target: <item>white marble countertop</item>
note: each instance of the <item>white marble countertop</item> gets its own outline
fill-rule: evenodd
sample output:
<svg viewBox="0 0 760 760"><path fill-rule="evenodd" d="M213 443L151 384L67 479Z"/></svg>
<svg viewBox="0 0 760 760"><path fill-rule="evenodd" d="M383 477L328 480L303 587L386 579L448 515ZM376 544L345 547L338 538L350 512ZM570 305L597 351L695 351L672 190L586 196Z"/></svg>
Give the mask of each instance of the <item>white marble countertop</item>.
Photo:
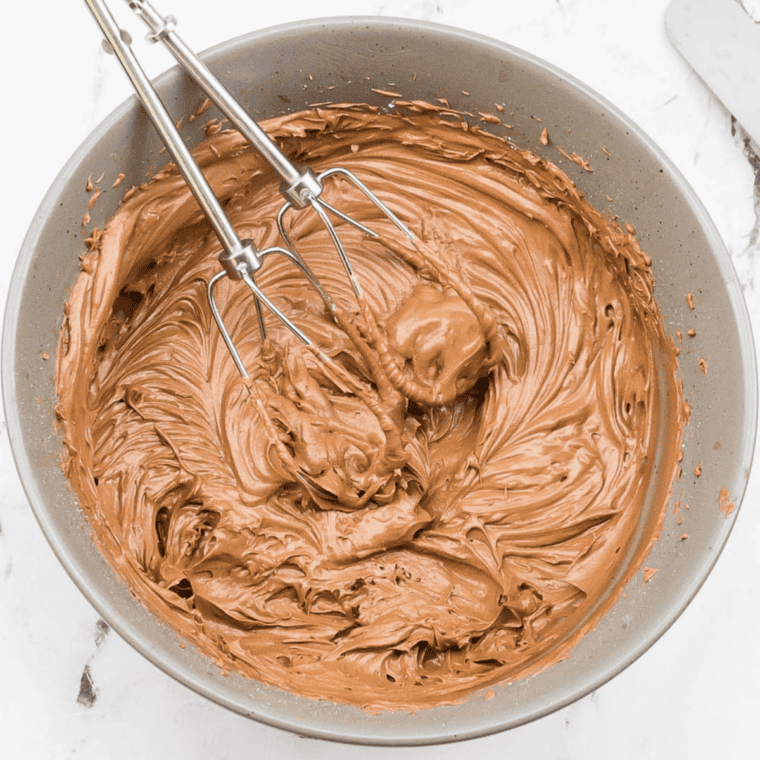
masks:
<svg viewBox="0 0 760 760"><path fill-rule="evenodd" d="M523 727L482 739L436 747L396 749L362 748L303 738L247 720L212 704L170 679L110 631L68 577L49 548L28 505L14 466L3 416L0 423L0 755L10 758L281 758L354 757L461 758L495 754L537 758L757 758L757 722L760 711L760 511L760 472L755 468L729 545L696 600L654 647L618 677L579 702ZM486 34L532 52L582 80L627 113L660 145L690 182L712 216L730 252L744 290L756 336L760 334L760 161L747 152L730 116L666 40L663 17L669 0L638 0L635 4L601 0L334 0L263 3L240 0L160 0L159 9L179 15L184 38L198 50L259 27L319 16L364 15L402 16L438 22ZM41 198L68 157L96 124L131 93L117 62L101 53L99 34L81 1L14 3L4 10L0 32L5 116L2 123L5 234L0 271L0 306L4 304L15 258ZM164 50L142 59L151 75L170 67Z"/></svg>

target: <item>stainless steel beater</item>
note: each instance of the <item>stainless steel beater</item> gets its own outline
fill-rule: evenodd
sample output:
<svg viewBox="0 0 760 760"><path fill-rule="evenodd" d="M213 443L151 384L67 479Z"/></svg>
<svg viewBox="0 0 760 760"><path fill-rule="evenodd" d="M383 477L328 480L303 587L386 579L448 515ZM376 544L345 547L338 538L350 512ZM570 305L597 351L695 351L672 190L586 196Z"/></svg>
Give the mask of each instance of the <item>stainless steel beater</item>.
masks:
<svg viewBox="0 0 760 760"><path fill-rule="evenodd" d="M223 209L131 49L131 37L118 26L103 0L85 0L104 35L106 50L115 54L129 77L144 108L217 235L224 250L218 257L223 269L208 282L207 289L211 309L225 343L241 375L247 378L248 374L219 310L214 289L223 277L243 282L253 293L262 339L267 336L261 304L265 305L283 324L307 346L313 346L311 339L278 308L256 283L256 273L261 269L265 256L275 253L285 256L302 272L316 289L331 313L336 312L334 303L298 253L286 230L284 219L289 210L313 209L325 226L357 297L361 299L361 288L330 215L347 222L371 237L377 237L376 233L326 202L322 197L325 179L339 175L347 179L411 240L414 236L392 211L363 183L352 173L340 167L333 167L317 175L309 166L300 170L293 165L261 127L253 120L206 66L185 44L175 31L176 19L172 16L163 16L146 0L125 0L131 9L140 16L150 29L147 40L164 42L182 67L248 141L256 148L283 180L280 190L286 200L277 217L278 230L288 247L276 246L260 250L249 240L241 240L230 223Z"/></svg>

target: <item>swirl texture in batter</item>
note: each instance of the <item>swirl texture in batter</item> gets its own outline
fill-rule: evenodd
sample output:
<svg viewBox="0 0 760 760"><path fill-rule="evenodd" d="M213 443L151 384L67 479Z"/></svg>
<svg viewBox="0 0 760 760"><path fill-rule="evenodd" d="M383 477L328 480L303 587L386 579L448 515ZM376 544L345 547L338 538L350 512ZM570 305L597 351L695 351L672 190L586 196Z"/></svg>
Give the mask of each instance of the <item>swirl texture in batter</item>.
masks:
<svg viewBox="0 0 760 760"><path fill-rule="evenodd" d="M270 258L258 282L330 358L325 364L270 317L268 341L261 341L250 293L232 281L221 285L221 309L252 377L241 379L217 331L206 300L206 283L218 270L219 244L183 182L171 165L123 203L89 252L67 305L58 358L59 413L69 454L64 465L106 557L141 601L224 668L306 696L360 705L370 710L415 709L459 700L488 685L523 677L560 660L613 603L657 535L670 485L650 504L654 460L659 480L670 484L677 464L684 411L673 351L654 300L650 262L633 235L602 217L557 167L443 113L384 114L364 106L302 112L265 123L291 157L318 170L339 164L353 171L402 217L418 239L413 245L340 180L328 184L329 201L379 233L376 241L345 225L338 226L365 296L357 302L323 226L310 214L292 215L298 250L339 306L334 315L287 259ZM273 221L282 202L273 173L236 132L223 130L195 152L238 233L262 246L281 244Z"/></svg>

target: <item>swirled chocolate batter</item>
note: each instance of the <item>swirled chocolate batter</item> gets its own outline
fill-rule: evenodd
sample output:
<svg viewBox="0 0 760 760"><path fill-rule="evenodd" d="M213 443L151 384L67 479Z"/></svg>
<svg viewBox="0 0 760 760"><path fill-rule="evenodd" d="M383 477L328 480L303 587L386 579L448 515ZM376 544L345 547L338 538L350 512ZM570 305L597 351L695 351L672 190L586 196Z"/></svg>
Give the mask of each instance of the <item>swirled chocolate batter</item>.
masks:
<svg viewBox="0 0 760 760"><path fill-rule="evenodd" d="M268 342L262 341L251 295L243 286L225 280L220 293L222 311L251 376L243 381L222 342L207 304L206 283L219 269L217 240L171 165L124 202L102 234L96 235L66 308L58 363L59 412L69 453L64 466L110 562L142 602L222 667L309 697L356 704L371 710L415 709L456 701L493 683L518 679L561 660L615 600L655 540L677 462L684 411L674 353L655 304L650 263L631 233L604 219L556 166L441 113L385 114L369 108L345 106L290 115L265 123L291 157L318 170L335 165L351 169L401 216L418 238L414 245L338 180L326 189L333 203L380 234L376 241L343 224L338 226L365 295L357 302L323 226L307 212L291 217L299 252L340 307L333 315L287 259L270 258L258 282L330 358L324 363L270 317ZM280 243L274 221L281 202L276 177L234 131L221 131L196 150L199 160L239 234L263 247Z"/></svg>

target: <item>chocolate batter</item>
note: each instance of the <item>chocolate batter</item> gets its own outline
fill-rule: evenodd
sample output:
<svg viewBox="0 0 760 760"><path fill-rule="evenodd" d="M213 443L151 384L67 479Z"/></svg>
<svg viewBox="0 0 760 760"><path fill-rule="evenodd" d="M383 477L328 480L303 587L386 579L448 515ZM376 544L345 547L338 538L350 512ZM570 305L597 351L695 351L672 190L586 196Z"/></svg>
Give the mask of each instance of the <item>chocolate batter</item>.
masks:
<svg viewBox="0 0 760 760"><path fill-rule="evenodd" d="M343 106L281 117L264 124L293 159L320 169L338 165L352 170L397 212L418 237L413 245L340 181L327 185L331 202L381 234L375 241L342 224L340 230L365 296L357 302L324 228L307 212L291 217L298 249L340 307L334 316L288 260L269 257L259 283L330 358L324 363L270 317L268 342L259 335L251 294L228 280L219 288L222 311L252 378L242 380L217 331L206 300L206 283L218 270L219 244L182 180L171 165L124 202L103 233L95 234L67 306L58 357L59 412L68 452L64 466L107 558L141 601L222 667L303 695L359 705L370 710L415 709L454 702L491 684L521 678L562 659L616 599L656 538L668 494L661 488L652 510L646 501L662 431L673 431L659 455L657 479L670 484L676 467L685 412L672 343L666 337L655 301L650 263L632 234L603 218L557 167L443 113L384 114L369 108ZM236 132L221 130L196 150L198 159L241 237L265 246L279 244L274 220L282 201L277 178Z"/></svg>

